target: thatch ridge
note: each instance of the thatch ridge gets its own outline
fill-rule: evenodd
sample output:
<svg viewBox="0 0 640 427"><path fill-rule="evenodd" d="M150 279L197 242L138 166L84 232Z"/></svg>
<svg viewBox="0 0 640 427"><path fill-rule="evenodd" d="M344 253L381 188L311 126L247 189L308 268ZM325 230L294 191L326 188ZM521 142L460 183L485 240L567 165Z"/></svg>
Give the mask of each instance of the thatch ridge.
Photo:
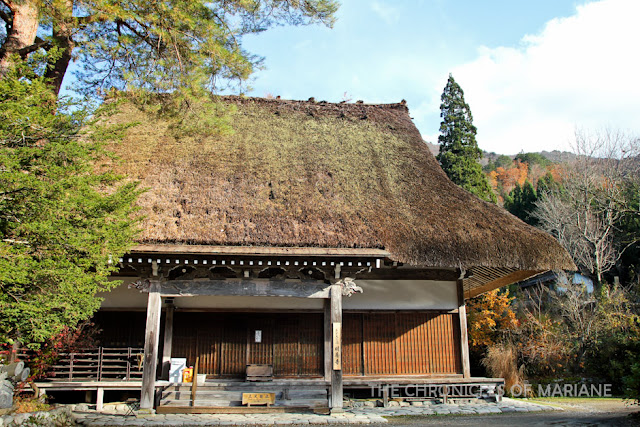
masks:
<svg viewBox="0 0 640 427"><path fill-rule="evenodd" d="M123 105L115 121L138 120L141 124L130 129L122 142L111 147L123 159L115 168L142 182L149 190L138 201L145 217L141 243L164 243L253 246L296 246L381 248L390 252L398 262L435 267L504 267L532 270L571 268L573 264L566 253L550 235L527 225L498 206L483 201L456 186L448 179L427 147L412 121L405 103L377 105L235 97L221 97L222 102L234 104L238 107L231 121L234 134L176 137L168 120L143 112L131 104Z"/></svg>

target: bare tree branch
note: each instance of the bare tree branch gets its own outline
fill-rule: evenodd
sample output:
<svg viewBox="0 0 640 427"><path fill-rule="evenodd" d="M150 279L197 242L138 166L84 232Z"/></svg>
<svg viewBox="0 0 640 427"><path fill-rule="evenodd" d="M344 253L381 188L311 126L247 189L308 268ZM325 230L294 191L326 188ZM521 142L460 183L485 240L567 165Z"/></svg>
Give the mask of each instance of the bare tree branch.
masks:
<svg viewBox="0 0 640 427"><path fill-rule="evenodd" d="M633 182L638 183L638 173L633 173L638 167L639 148L637 138L631 138L621 132L606 130L598 133L576 132L574 150L577 155L575 160L564 169L562 179L563 190L552 192L538 201L534 215L539 221L542 228L556 236L561 244L565 247L581 270L592 275L601 284L602 275L616 265L628 245L621 245L617 236L621 219L626 215L639 215L630 208L625 192L629 184Z"/></svg>
<svg viewBox="0 0 640 427"><path fill-rule="evenodd" d="M0 18L4 21L6 25L11 25L13 20L9 13L6 12L1 9L0 10ZM2 1L1 3L4 5L6 5L7 4Z"/></svg>

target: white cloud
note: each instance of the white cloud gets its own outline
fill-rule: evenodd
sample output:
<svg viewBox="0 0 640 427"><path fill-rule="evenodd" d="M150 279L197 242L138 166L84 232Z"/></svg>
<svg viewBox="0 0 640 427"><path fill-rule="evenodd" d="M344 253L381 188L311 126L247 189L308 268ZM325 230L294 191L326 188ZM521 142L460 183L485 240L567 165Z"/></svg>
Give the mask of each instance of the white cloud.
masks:
<svg viewBox="0 0 640 427"><path fill-rule="evenodd" d="M525 36L518 48L479 48L477 59L453 69L453 74L464 90L466 100L470 105L478 131L478 141L482 149L503 153L516 153L522 150L527 151L567 149L575 126L586 128L616 127L640 134L640 95L638 42L640 38L640 25L636 24L640 13L640 0L604 0L577 7L574 16L550 20L539 34ZM435 100L428 104L432 107L437 104Z"/></svg>
<svg viewBox="0 0 640 427"><path fill-rule="evenodd" d="M400 14L398 10L391 6L386 4L381 3L378 1L374 1L371 6L372 10L383 20L389 25L396 24L400 19Z"/></svg>

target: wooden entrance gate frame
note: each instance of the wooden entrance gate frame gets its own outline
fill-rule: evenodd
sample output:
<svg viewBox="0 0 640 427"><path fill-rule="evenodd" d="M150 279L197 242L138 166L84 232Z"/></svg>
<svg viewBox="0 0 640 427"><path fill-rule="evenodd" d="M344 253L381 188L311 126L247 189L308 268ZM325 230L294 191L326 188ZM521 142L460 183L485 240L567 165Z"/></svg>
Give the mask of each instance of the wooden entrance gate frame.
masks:
<svg viewBox="0 0 640 427"><path fill-rule="evenodd" d="M342 375L340 334L334 335L333 330L341 330L342 318L342 294L350 291L339 282L333 285L289 286L285 287L268 283L256 287L254 283L244 281L242 287L233 285L226 281L209 280L205 281L179 281L165 282L158 280L149 281L144 353L144 360L140 409L153 409L158 354L161 310L163 297L215 296L269 296L311 298L321 298L325 300L324 346L325 350L324 376L330 383L330 399L329 404L332 410L341 410L343 402L343 379ZM170 304L166 311L163 357L163 373L171 356L171 345L173 329L173 308Z"/></svg>
<svg viewBox="0 0 640 427"><path fill-rule="evenodd" d="M359 262L335 262L327 263L318 261L318 268L322 264L324 270L332 269L334 279L329 285L324 281L266 281L252 280L248 278L219 280L205 279L170 280L158 274L161 260L149 258L151 268L145 271L137 285L141 290L148 292L144 353L144 360L140 406L141 410L153 410L155 398L156 374L158 358L160 323L163 298L210 296L258 296L312 298L324 299L324 379L330 383L329 406L333 412L341 412L343 405L342 338L342 295L353 295L355 283L340 277L356 272L361 266ZM457 281L460 329L460 344L463 373L463 378L470 378L468 351L466 318L464 308L463 278L464 270L436 272L432 270L431 274L435 274L432 280L442 279L441 274L445 274L447 279ZM166 309L163 343L162 368L163 377L167 377L171 354L173 327L173 305L169 304ZM367 262L369 273L374 265L376 269L380 269L382 262L380 255L388 255L383 251L379 250L373 254L374 258L371 263Z"/></svg>

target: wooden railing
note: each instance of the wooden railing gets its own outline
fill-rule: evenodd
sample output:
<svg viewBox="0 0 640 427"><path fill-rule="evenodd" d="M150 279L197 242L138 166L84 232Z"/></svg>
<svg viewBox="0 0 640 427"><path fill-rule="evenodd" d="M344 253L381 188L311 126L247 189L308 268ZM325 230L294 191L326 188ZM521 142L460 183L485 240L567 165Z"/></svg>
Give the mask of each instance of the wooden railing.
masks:
<svg viewBox="0 0 640 427"><path fill-rule="evenodd" d="M117 381L142 380L142 363L144 350L140 348L115 348L97 347L99 348L85 350L78 352L61 354L57 362L52 366L48 379L54 381L91 380L96 381Z"/></svg>

